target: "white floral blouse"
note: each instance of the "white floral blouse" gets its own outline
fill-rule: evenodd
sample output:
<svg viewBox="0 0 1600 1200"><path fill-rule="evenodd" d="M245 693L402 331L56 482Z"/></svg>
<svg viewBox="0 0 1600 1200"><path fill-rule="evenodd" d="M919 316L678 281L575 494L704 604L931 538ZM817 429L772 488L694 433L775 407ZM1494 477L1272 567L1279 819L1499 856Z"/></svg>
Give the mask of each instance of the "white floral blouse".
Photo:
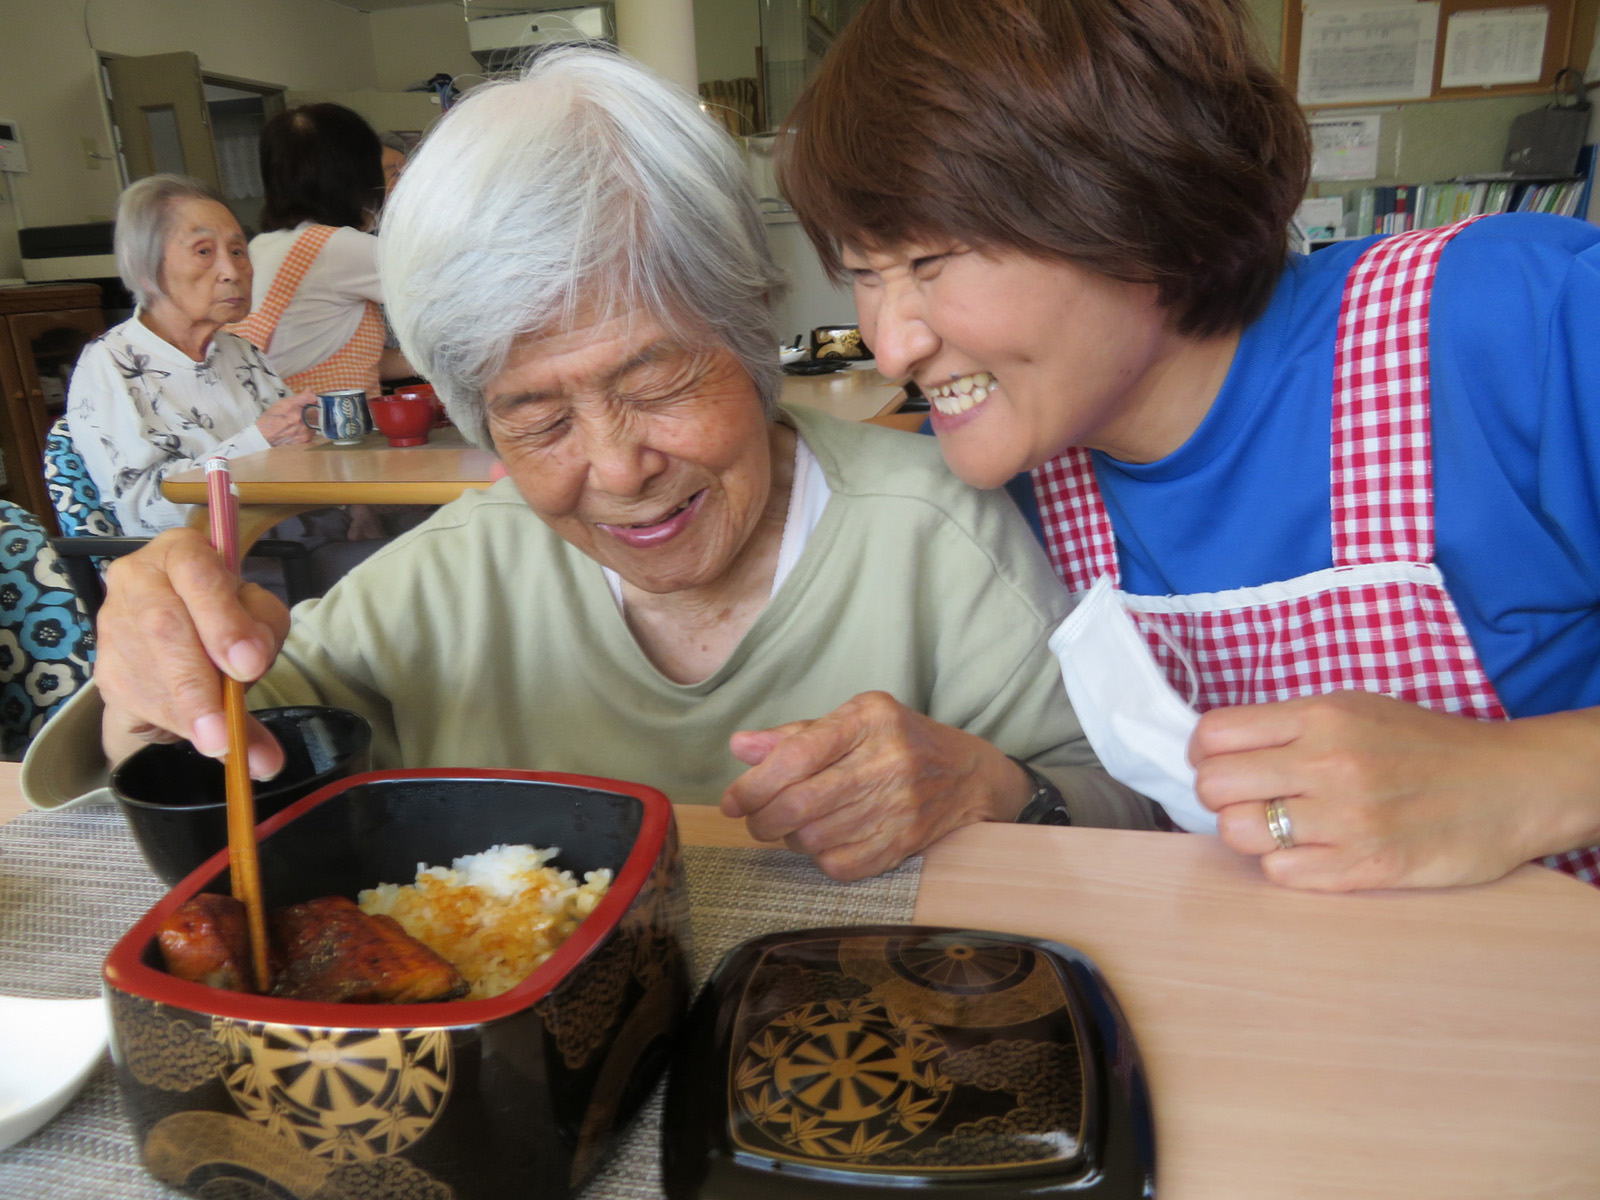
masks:
<svg viewBox="0 0 1600 1200"><path fill-rule="evenodd" d="M218 453L229 457L268 449L268 443L255 424L263 410L290 392L257 349L246 340L221 330L214 337L204 361L196 362L142 324L137 314L85 346L72 374L66 413L73 442L104 502L113 508L126 534L149 535L183 524L189 508L163 499L159 486L166 474L187 469Z"/></svg>

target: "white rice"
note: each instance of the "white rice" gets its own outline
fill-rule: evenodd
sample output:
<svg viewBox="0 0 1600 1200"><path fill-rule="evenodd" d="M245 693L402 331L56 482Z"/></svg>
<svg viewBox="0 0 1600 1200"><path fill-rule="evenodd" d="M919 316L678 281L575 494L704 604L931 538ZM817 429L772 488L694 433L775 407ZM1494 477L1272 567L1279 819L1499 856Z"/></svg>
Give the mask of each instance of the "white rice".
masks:
<svg viewBox="0 0 1600 1200"><path fill-rule="evenodd" d="M385 884L360 892L357 903L365 913L390 915L410 934L452 963L471 986L470 999L488 998L508 991L548 958L596 907L611 883L611 870L588 871L581 885L571 872L546 865L560 850L526 845L497 845L483 852L458 858L448 867L419 864L414 884Z"/></svg>

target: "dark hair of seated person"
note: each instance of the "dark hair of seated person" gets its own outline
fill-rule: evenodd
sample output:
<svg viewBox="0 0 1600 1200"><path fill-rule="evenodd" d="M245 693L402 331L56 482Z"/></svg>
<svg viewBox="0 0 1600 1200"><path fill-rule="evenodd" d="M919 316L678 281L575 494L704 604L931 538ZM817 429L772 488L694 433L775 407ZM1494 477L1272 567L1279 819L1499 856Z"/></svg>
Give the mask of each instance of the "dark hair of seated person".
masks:
<svg viewBox="0 0 1600 1200"><path fill-rule="evenodd" d="M262 231L291 229L304 222L363 229L382 205L384 185L379 136L358 113L334 103L316 103L289 108L268 121L261 135L259 157L265 197L259 220Z"/></svg>

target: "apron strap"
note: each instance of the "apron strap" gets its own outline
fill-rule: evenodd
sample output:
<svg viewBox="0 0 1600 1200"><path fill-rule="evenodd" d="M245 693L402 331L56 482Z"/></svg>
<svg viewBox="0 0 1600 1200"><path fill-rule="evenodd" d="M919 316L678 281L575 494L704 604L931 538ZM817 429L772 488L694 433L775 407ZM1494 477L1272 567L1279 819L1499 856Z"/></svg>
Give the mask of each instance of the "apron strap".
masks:
<svg viewBox="0 0 1600 1200"><path fill-rule="evenodd" d="M1032 472L1033 486L1046 541L1047 552L1060 577L1072 592L1086 591L1101 575L1110 575L1112 587L1121 587L1114 528L1106 511L1096 479L1090 450L1074 446Z"/></svg>
<svg viewBox="0 0 1600 1200"><path fill-rule="evenodd" d="M1332 421L1331 485L1333 562L1336 567L1395 561L1431 563L1434 554L1429 345L1428 323L1432 286L1440 252L1475 217L1454 225L1385 237L1361 255L1350 272L1342 300L1336 339Z"/></svg>
<svg viewBox="0 0 1600 1200"><path fill-rule="evenodd" d="M261 306L244 320L227 327L229 331L246 338L264 354L268 353L273 336L284 312L293 298L311 265L336 230L334 226L312 225L302 232L296 239L281 265Z"/></svg>

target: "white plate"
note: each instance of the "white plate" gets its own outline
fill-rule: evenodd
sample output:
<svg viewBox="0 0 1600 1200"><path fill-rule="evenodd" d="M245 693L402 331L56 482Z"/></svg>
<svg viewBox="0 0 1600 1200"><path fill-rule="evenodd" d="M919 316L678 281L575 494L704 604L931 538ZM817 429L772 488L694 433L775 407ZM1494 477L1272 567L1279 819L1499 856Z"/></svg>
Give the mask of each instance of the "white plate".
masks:
<svg viewBox="0 0 1600 1200"><path fill-rule="evenodd" d="M47 1123L74 1097L104 1053L107 1042L105 1002L99 998L84 1000L45 1000L0 996L0 1150L19 1142Z"/></svg>

